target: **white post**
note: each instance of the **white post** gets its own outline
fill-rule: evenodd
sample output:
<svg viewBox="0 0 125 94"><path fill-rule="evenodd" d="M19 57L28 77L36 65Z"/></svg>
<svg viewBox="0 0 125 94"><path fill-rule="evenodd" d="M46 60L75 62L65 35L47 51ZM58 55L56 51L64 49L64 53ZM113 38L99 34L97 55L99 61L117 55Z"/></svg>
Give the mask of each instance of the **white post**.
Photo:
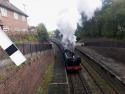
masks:
<svg viewBox="0 0 125 94"><path fill-rule="evenodd" d="M3 49L3 50L7 51L6 52L14 63L18 66L22 64L22 63L26 61L26 58L24 56L15 45L9 38L1 28L0 29L0 45Z"/></svg>

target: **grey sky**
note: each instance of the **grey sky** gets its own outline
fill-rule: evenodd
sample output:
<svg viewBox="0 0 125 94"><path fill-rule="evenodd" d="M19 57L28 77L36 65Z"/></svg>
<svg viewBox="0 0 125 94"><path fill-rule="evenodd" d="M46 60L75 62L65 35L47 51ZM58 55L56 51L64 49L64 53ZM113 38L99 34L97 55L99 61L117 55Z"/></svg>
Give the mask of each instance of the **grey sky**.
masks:
<svg viewBox="0 0 125 94"><path fill-rule="evenodd" d="M35 25L35 26L39 23L41 22L45 24L48 30L52 30L56 28L56 25L60 15L61 15L67 11L67 10L70 11L70 14L75 16L73 16L77 22L80 17L79 12L84 11L85 11L85 14L89 17L91 17L92 16L94 11L96 8L100 8L101 6L101 1L99 0L10 0L10 2L11 2L19 8L25 12L29 15L28 21L29 25ZM24 7L25 4L25 9Z"/></svg>

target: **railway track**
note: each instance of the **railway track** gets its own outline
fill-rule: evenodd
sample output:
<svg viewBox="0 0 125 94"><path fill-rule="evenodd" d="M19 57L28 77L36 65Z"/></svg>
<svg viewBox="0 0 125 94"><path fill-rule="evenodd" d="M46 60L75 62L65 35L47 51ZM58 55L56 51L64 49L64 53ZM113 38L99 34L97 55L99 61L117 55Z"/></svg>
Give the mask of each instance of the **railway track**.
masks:
<svg viewBox="0 0 125 94"><path fill-rule="evenodd" d="M91 94L91 92L89 88L87 83L84 78L81 74L82 73L78 73L74 74L68 74L69 83L71 84L69 84L70 90L70 94Z"/></svg>
<svg viewBox="0 0 125 94"><path fill-rule="evenodd" d="M78 50L76 50L76 53L82 58L82 62L81 64L82 70L76 73L68 73L69 86L70 90L70 94L125 94L125 87L122 83L118 81L118 79L113 76L113 75L109 73L99 65L98 65L92 60L88 57L82 52Z"/></svg>
<svg viewBox="0 0 125 94"><path fill-rule="evenodd" d="M82 70L80 72L73 74L75 73L69 74L68 73L69 84L70 90L70 94L120 94L107 84L107 82L103 81L105 80L101 78L96 74L94 72L90 72L90 70L88 70L82 63L81 67L82 65ZM86 78L83 77L87 76L86 77ZM92 71L94 70L91 70ZM97 78L99 79L96 79Z"/></svg>
<svg viewBox="0 0 125 94"><path fill-rule="evenodd" d="M70 94L125 94L125 88L115 77L110 74L100 66L98 65L92 60L88 57L82 52L78 50L76 50L76 53L80 55L82 59L82 61L81 65L82 69L78 74L74 76L73 74L71 75L72 77L69 76L69 81L71 90L69 91L74 91ZM77 88L84 88L79 90L81 93L77 93L75 88L76 88L75 85L77 85ZM78 80L71 80L73 79L79 79L81 82L80 83L76 82ZM76 77L77 75L77 78Z"/></svg>
<svg viewBox="0 0 125 94"><path fill-rule="evenodd" d="M89 73L88 74L90 77L92 82L93 80L94 86L98 87L96 89L97 92L98 90L99 94L119 94L114 88L109 85L111 84L108 84L106 80L101 77L95 70L88 65L86 64L87 65L84 64L80 64L83 66L81 67L85 69L87 73L85 74ZM94 93L96 94L98 92Z"/></svg>

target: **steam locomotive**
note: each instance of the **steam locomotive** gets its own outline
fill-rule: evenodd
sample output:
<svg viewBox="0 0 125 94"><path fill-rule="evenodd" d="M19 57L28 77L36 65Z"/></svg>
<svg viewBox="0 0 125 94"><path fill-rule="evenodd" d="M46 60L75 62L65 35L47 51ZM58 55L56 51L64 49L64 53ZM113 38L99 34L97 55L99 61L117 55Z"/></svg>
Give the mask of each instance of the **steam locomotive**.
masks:
<svg viewBox="0 0 125 94"><path fill-rule="evenodd" d="M77 71L81 70L81 65L80 67L81 59L81 58L75 55L75 53L67 49L65 49L63 55L64 53L64 57L66 69L68 71Z"/></svg>
<svg viewBox="0 0 125 94"><path fill-rule="evenodd" d="M81 59L81 58L77 56L74 52L64 48L62 45L63 44L59 44L61 43L56 40L51 40L52 42L56 44L59 48L61 52L63 55L63 56L65 63L66 70L70 72L71 71L77 71L81 70L81 65L80 67Z"/></svg>

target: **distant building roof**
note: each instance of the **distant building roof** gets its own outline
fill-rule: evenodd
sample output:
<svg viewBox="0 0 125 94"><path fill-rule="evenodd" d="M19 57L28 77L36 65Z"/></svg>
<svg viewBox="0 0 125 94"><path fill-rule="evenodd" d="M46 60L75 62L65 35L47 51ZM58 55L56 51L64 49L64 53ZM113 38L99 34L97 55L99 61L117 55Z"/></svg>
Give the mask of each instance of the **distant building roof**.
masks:
<svg viewBox="0 0 125 94"><path fill-rule="evenodd" d="M27 17L29 16L26 14L18 8L14 6L14 5L9 2L9 0L0 0L0 6L12 11L16 12Z"/></svg>
<svg viewBox="0 0 125 94"><path fill-rule="evenodd" d="M29 26L28 30L32 32L35 32L36 31L36 27L34 26Z"/></svg>

